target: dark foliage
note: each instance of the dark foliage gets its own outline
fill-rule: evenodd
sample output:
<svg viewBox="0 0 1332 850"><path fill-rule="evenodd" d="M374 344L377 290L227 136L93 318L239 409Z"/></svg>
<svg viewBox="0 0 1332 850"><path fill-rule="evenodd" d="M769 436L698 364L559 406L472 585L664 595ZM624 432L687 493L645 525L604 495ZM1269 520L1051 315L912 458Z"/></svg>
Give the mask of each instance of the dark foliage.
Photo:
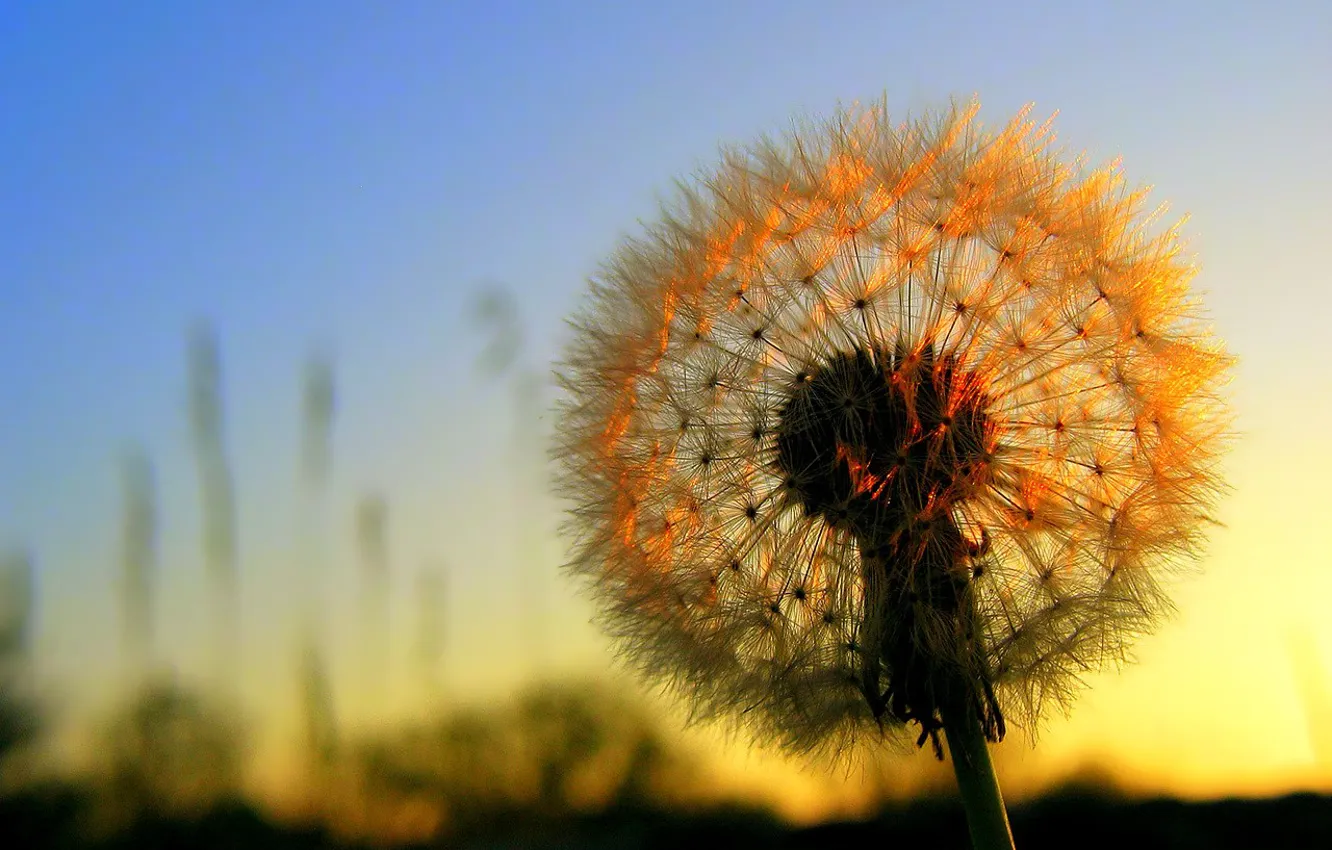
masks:
<svg viewBox="0 0 1332 850"><path fill-rule="evenodd" d="M644 850L701 846L784 848L886 847L964 850L969 846L962 809L954 802L924 801L887 808L875 819L858 822L835 822L794 830L760 809L722 808L690 814L665 812L635 804L621 804L593 815L552 818L538 814L515 812L482 834L473 833L464 839L409 845L409 850L444 848L626 848ZM1228 800L1194 803L1171 800L1132 801L1089 791L1062 791L1013 809L1012 818L1016 842L1022 850L1111 847L1138 850L1209 848L1306 848L1332 846L1332 797L1301 793L1269 800ZM196 819L147 814L116 835L94 840L81 827L90 801L72 788L46 787L0 801L0 832L6 850L37 848L116 850L170 848L287 848L309 850L365 847L337 840L323 831L278 825L242 803L222 805Z"/></svg>

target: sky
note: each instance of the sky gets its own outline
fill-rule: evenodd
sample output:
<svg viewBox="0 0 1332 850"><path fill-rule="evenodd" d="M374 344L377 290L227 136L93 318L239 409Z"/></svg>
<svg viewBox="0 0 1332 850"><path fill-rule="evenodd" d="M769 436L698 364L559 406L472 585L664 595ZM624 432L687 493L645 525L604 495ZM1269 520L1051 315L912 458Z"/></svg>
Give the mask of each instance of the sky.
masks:
<svg viewBox="0 0 1332 850"><path fill-rule="evenodd" d="M118 678L119 453L140 444L154 461L161 511L157 652L188 675L206 666L198 497L186 412L185 333L200 318L216 327L223 358L227 448L237 484L243 593L243 696L252 711L285 717L298 613L321 601L324 632L350 716L377 710L356 704L357 586L351 515L360 496L381 492L389 505L395 652L391 711L406 712L421 699L410 673L414 575L426 566L447 571L443 680L449 694L496 694L535 671L559 676L607 669L610 657L574 587L558 575L557 507L543 492L541 430L516 391L517 374L547 375L589 278L622 237L639 231L679 179L714 161L719 146L786 129L792 117L882 97L901 116L978 95L983 118L999 124L1027 102L1054 121L1060 145L1099 164L1121 156L1126 175L1182 217L1214 328L1240 360L1231 389L1239 434L1225 469L1232 488L1201 570L1176 588L1179 615L1137 647L1137 662L1122 673L1095 676L1068 718L1051 717L1035 750L1010 757L1035 772L1102 762L1143 785L1184 794L1259 793L1332 785L1328 723L1310 713L1332 675L1332 560L1322 530L1332 509L1326 423L1332 419L1332 292L1321 252L1331 231L1332 7L1312 2L747 3L159 2L115 4L9 1L0 6L0 547L26 547L39 563L40 610L35 651L44 688L77 713L104 705ZM332 477L326 495L311 507L296 486L301 370L313 351L329 353L338 375ZM477 367L490 333L471 308L478 290L509 291L524 329L516 366L499 377ZM540 648L534 650L522 600L535 588L547 599ZM321 590L295 564L315 559L328 577ZM740 777L756 769L733 743Z"/></svg>

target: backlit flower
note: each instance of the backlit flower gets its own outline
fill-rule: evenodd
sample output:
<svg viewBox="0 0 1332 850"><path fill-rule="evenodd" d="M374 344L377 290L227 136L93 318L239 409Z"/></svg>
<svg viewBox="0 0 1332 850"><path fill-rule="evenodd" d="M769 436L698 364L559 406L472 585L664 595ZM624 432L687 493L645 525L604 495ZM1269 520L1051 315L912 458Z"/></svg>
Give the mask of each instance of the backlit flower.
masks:
<svg viewBox="0 0 1332 850"><path fill-rule="evenodd" d="M640 238L626 240L597 278L564 357L558 435L561 489L572 504L573 572L590 580L610 630L642 672L688 692L701 715L739 717L792 750L842 745L860 729L904 730L919 743L938 738L944 701L967 703L992 741L1003 737L1006 716L1033 722L1049 697L1065 698L1081 673L1113 659L1168 606L1159 587L1165 570L1192 557L1220 485L1215 465L1227 439L1226 411L1217 394L1230 360L1202 323L1175 230L1154 231L1115 167L1086 174L1049 151L1049 131L1021 114L1000 132L983 130L972 107L894 127L882 108L856 109L778 140L730 151Z"/></svg>

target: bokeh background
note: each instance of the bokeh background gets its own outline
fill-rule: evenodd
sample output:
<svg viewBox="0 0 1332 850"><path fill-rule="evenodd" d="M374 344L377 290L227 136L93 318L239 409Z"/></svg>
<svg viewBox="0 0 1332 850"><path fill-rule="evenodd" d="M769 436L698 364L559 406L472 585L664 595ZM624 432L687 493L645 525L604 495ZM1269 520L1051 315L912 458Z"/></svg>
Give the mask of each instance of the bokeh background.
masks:
<svg viewBox="0 0 1332 850"><path fill-rule="evenodd" d="M576 588L560 574L559 506L545 489L550 374L573 310L601 260L722 145L789 128L791 117L885 96L900 118L977 94L988 122L1001 123L1027 102L1054 121L1060 145L1094 166L1116 159L1185 225L1214 327L1241 360L1231 389L1239 434L1225 470L1233 487L1200 570L1177 583L1178 615L1144 641L1124 671L1093 674L1071 713L1014 736L996 752L1009 798L1023 800L1080 777L1133 794L1203 799L1332 790L1332 559L1328 543L1332 377L1326 242L1332 230L1332 6L1309 2L709 2L89 3L8 1L0 4L0 547L5 559L6 700L30 706L40 728L10 761L8 783L91 776L126 794L125 764L175 757L216 768L176 796L238 790L274 817L324 818L360 835L425 835L449 821L429 801L465 747L527 806L637 796L682 806L737 800L799 825L862 815L900 796L946 789L949 778L919 752L844 771L795 764L707 726L682 731L683 708L639 687L617 668ZM432 757L444 727L471 743ZM591 752L590 778L554 789ZM514 767L485 753L545 753ZM171 727L170 747L145 731Z"/></svg>

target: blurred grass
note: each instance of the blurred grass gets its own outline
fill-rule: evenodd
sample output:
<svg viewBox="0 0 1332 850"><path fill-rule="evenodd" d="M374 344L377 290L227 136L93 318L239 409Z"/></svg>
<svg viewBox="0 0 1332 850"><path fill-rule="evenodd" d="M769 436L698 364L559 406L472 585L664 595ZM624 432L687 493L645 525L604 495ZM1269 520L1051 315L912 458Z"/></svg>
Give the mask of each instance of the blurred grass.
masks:
<svg viewBox="0 0 1332 850"><path fill-rule="evenodd" d="M102 729L101 755L89 775L53 777L8 786L0 799L0 835L6 848L145 848L172 847L339 848L384 847L675 848L693 843L734 847L967 847L967 834L961 805L944 790L882 804L872 817L796 827L760 806L709 794L706 760L672 745L640 703L603 681L532 686L506 702L446 710L433 717L344 742L339 751L323 753L326 772L313 810L283 818L242 794L239 779L246 753L244 730L216 703L172 679L146 683L112 714ZM1332 844L1332 797L1305 793L1273 799L1196 802L1128 797L1092 777L1047 792L1012 809L1016 845L1027 850L1070 847L1195 848L1314 848ZM33 724L0 755L0 769L37 734ZM3 706L14 711L13 694L5 690Z"/></svg>

